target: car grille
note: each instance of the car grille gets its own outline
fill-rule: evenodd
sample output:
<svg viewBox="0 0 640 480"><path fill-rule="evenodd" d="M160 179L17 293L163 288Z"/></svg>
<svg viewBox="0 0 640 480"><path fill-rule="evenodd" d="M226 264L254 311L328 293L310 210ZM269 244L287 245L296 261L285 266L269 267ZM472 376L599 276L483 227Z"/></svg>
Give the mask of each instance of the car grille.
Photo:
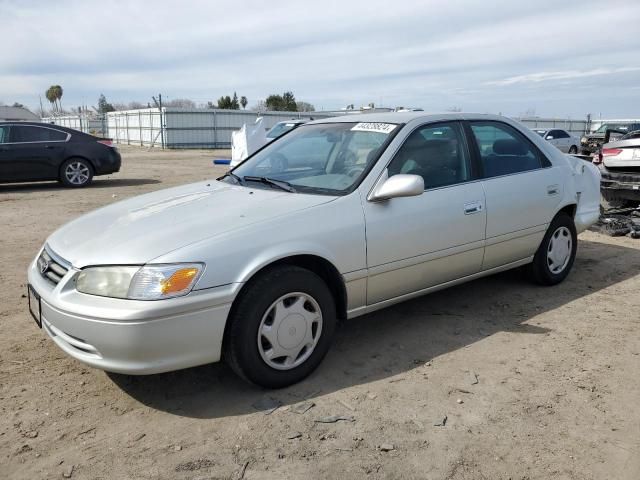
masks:
<svg viewBox="0 0 640 480"><path fill-rule="evenodd" d="M58 258L53 254L52 254L45 248L37 259L37 267L41 275L55 285L57 285L68 271L70 267L63 260Z"/></svg>

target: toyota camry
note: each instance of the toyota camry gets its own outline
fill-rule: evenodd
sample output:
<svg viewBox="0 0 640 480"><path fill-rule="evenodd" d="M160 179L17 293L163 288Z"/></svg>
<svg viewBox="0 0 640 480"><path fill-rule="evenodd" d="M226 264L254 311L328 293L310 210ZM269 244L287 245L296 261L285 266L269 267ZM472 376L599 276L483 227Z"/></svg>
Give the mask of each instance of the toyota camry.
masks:
<svg viewBox="0 0 640 480"><path fill-rule="evenodd" d="M357 115L309 122L279 138L218 179L153 192L106 206L64 225L48 238L28 269L28 306L37 324L66 353L91 366L108 371L132 374L153 374L224 360L242 377L261 386L279 388L296 382L313 372L329 349L337 322L365 314L429 292L516 267L525 267L534 281L547 287L563 281L573 268L579 233L598 220L600 175L596 166L566 155L525 126L501 116L456 113L437 115L408 112Z"/></svg>

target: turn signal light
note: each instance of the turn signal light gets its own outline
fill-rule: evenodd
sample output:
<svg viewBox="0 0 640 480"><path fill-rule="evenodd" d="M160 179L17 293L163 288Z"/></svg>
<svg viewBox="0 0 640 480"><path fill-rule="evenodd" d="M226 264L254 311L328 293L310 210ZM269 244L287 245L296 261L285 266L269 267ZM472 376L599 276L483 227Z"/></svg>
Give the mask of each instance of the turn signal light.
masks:
<svg viewBox="0 0 640 480"><path fill-rule="evenodd" d="M183 268L175 272L167 279L161 282L161 291L163 295L180 292L188 288L191 284L194 278L198 273L198 268Z"/></svg>

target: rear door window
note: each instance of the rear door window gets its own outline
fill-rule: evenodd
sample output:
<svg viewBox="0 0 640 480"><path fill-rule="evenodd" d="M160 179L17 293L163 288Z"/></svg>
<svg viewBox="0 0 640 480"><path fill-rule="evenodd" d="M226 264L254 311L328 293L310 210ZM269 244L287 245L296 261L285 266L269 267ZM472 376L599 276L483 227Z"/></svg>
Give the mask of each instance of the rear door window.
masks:
<svg viewBox="0 0 640 480"><path fill-rule="evenodd" d="M479 151L485 178L514 174L549 166L549 162L526 137L510 126L501 122L481 121L472 122L470 124L473 135Z"/></svg>
<svg viewBox="0 0 640 480"><path fill-rule="evenodd" d="M9 126L0 126L0 144L4 143L8 143L9 139Z"/></svg>
<svg viewBox="0 0 640 480"><path fill-rule="evenodd" d="M11 129L11 142L14 143L42 142L57 141L63 141L67 139L67 134L58 130L34 126L21 125L15 126Z"/></svg>

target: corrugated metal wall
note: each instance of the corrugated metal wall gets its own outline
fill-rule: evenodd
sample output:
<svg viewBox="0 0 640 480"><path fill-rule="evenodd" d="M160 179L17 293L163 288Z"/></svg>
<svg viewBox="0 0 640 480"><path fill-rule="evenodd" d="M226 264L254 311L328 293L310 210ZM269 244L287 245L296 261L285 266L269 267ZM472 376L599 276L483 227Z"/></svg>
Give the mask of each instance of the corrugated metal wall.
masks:
<svg viewBox="0 0 640 480"><path fill-rule="evenodd" d="M587 120L558 119L550 118L536 118L538 117L529 118L523 117L525 118L514 118L532 129L540 128L541 129L547 129L556 128L565 130L579 137L587 131Z"/></svg>
<svg viewBox="0 0 640 480"><path fill-rule="evenodd" d="M162 112L156 108L110 112L101 119L92 119L80 116L52 117L42 120L83 131L112 138L115 143L145 146L163 146L167 148L229 148L231 144L231 133L246 124L253 124L260 115L266 128L270 128L278 122L298 118L325 118L337 115L333 112L269 112L259 113L251 111L212 109L187 109L163 108ZM549 118L534 118L517 118L529 128L560 128L579 136L587 130L587 120L580 120ZM165 127L161 129L162 122Z"/></svg>
<svg viewBox="0 0 640 480"><path fill-rule="evenodd" d="M325 118L335 115L315 112L270 112L260 113L249 111L213 109L183 109L163 108L161 112L156 108L138 110L110 112L106 115L109 136L117 143L137 145L163 145L167 148L229 148L231 144L231 132L239 129L246 123L253 124L260 115L266 128L270 128L278 122L295 118ZM161 130L161 120L165 127Z"/></svg>

